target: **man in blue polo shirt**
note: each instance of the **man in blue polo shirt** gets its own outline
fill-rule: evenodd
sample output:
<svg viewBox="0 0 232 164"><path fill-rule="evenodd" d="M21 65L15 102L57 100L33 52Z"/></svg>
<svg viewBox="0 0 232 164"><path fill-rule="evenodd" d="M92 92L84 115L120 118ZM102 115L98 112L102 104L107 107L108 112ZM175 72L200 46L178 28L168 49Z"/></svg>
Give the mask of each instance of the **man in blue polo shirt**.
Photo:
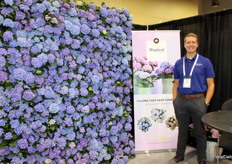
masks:
<svg viewBox="0 0 232 164"><path fill-rule="evenodd" d="M202 164L206 163L206 133L201 118L207 111L207 107L213 95L215 86L214 81L215 76L212 64L208 58L202 56L197 53L198 43L198 37L195 33L190 33L185 36L184 41L184 46L186 50L186 55L175 63L174 72L173 100L174 109L179 125L178 139L176 155L173 159L174 159L176 163L180 162L184 160L184 156L187 144L188 132L190 117L193 123L196 136L197 144L197 151L198 163Z"/></svg>

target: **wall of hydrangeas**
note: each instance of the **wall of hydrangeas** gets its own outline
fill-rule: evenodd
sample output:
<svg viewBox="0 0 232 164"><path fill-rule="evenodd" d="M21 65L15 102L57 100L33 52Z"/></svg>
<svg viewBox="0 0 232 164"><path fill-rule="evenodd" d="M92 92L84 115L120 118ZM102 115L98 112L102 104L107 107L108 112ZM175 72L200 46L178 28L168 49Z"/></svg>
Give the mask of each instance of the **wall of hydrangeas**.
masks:
<svg viewBox="0 0 232 164"><path fill-rule="evenodd" d="M111 8L104 4L100 7L80 1L60 0L2 0L0 6L0 163L8 163L17 164L28 163L73 164L92 164L103 163L122 164L127 162L129 157L134 154L134 146L133 137L130 132L132 128L131 105L130 94L132 84L131 80L132 72L130 67L131 53L131 35L132 17L128 10Z"/></svg>

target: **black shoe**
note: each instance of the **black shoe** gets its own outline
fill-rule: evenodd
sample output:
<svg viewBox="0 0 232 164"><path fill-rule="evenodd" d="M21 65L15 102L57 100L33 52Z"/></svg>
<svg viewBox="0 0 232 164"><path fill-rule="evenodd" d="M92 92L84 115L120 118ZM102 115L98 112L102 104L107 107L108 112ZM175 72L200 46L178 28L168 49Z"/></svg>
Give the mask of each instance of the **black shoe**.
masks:
<svg viewBox="0 0 232 164"><path fill-rule="evenodd" d="M182 157L178 155L177 155L172 159L177 163L183 161L184 161L184 157Z"/></svg>
<svg viewBox="0 0 232 164"><path fill-rule="evenodd" d="M204 161L199 161L198 164L206 164L206 162Z"/></svg>

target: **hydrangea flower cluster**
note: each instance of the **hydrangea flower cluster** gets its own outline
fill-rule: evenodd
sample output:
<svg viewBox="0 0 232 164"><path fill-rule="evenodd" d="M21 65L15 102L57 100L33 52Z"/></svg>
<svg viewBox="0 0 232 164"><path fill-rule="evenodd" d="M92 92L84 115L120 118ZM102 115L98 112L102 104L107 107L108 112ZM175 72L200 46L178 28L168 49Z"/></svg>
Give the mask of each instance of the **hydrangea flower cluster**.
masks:
<svg viewBox="0 0 232 164"><path fill-rule="evenodd" d="M134 80L135 86L147 88L145 87L154 87L154 84L153 84L157 79L155 72L154 73L155 67L159 66L158 65L158 62L152 61L148 61L146 56L142 56L144 57L134 57L133 60L134 78Z"/></svg>
<svg viewBox="0 0 232 164"><path fill-rule="evenodd" d="M165 122L167 128L171 128L169 129L173 130L178 126L178 122L175 116L171 116L167 118Z"/></svg>
<svg viewBox="0 0 232 164"><path fill-rule="evenodd" d="M121 163L126 163L130 155L134 154L134 142L131 133L132 125L130 93L132 86L131 80L132 72L130 67L131 53L131 26L132 17L128 10L111 8L104 4L100 7L80 1L74 2L70 0L2 0L0 8L0 61L0 162L16 164L28 163L73 164Z"/></svg>
<svg viewBox="0 0 232 164"><path fill-rule="evenodd" d="M151 110L151 116L152 120L158 123L162 123L166 117L166 110L162 109L155 108Z"/></svg>
<svg viewBox="0 0 232 164"><path fill-rule="evenodd" d="M168 78L172 78L174 71L174 65L172 65L168 62L164 62L160 64L160 69L159 67L156 71L157 77L159 80L160 78L164 79Z"/></svg>
<svg viewBox="0 0 232 164"><path fill-rule="evenodd" d="M147 132L152 125L151 121L148 117L144 117L139 119L137 124L139 129L143 132Z"/></svg>

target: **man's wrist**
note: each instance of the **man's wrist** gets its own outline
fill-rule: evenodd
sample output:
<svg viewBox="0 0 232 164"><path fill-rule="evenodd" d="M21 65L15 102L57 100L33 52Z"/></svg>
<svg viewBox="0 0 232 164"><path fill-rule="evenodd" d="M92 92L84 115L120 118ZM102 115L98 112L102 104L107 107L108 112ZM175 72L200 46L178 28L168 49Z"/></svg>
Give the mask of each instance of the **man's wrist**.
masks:
<svg viewBox="0 0 232 164"><path fill-rule="evenodd" d="M209 106L210 105L209 102L205 101L206 105Z"/></svg>

